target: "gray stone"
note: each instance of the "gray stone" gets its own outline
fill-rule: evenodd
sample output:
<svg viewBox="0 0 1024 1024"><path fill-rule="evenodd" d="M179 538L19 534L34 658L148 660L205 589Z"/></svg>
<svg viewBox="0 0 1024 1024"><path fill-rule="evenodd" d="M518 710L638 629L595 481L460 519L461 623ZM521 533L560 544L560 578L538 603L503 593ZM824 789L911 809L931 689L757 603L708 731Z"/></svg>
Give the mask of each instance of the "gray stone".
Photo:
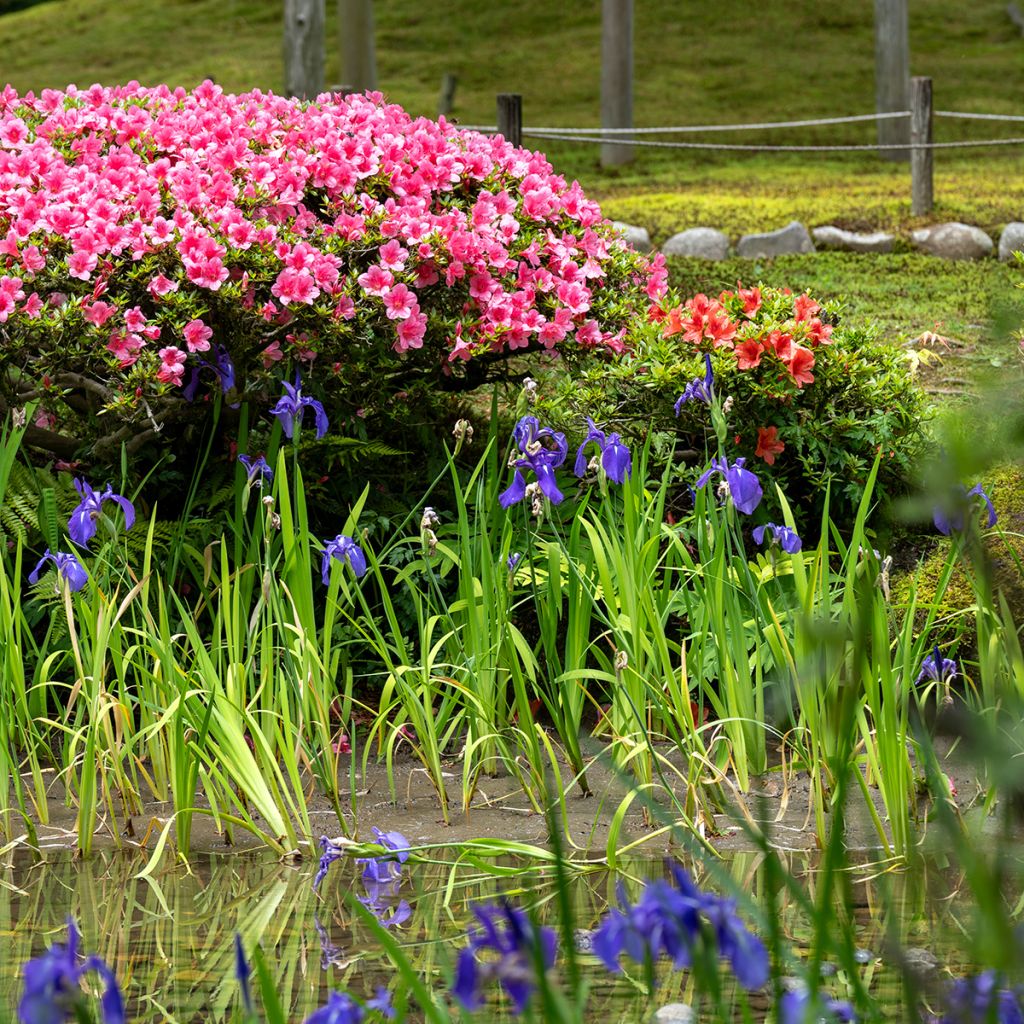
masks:
<svg viewBox="0 0 1024 1024"><path fill-rule="evenodd" d="M696 1016L692 1007L683 1003L671 1003L657 1009L654 1014L652 1020L656 1024L695 1024Z"/></svg>
<svg viewBox="0 0 1024 1024"><path fill-rule="evenodd" d="M978 259L990 254L993 249L993 243L990 237L978 227L957 222L950 222L914 231L912 237L915 244L923 251L931 255L952 259Z"/></svg>
<svg viewBox="0 0 1024 1024"><path fill-rule="evenodd" d="M894 236L884 232L860 233L845 230L832 225L825 225L813 229L812 233L815 243L824 248L866 253L892 253L895 240Z"/></svg>
<svg viewBox="0 0 1024 1024"><path fill-rule="evenodd" d="M705 227L695 227L676 234L667 240L661 248L665 256L678 256L693 257L711 260L724 260L729 254L729 239L725 234L716 229Z"/></svg>
<svg viewBox="0 0 1024 1024"><path fill-rule="evenodd" d="M1024 251L1024 222L1012 222L1006 225L1000 237L998 249L998 256L1000 260L1013 260L1013 253Z"/></svg>
<svg viewBox="0 0 1024 1024"><path fill-rule="evenodd" d="M916 947L908 947L902 951L902 964L904 968L919 977L923 977L936 972L940 965L938 958L929 950Z"/></svg>
<svg viewBox="0 0 1024 1024"><path fill-rule="evenodd" d="M622 234L628 244L640 251L646 252L651 250L652 245L649 233L646 228L614 220L611 225Z"/></svg>
<svg viewBox="0 0 1024 1024"><path fill-rule="evenodd" d="M737 255L746 258L771 257L779 255L815 252L815 246L805 226L796 220L783 228L772 232L750 234L742 237L737 246Z"/></svg>

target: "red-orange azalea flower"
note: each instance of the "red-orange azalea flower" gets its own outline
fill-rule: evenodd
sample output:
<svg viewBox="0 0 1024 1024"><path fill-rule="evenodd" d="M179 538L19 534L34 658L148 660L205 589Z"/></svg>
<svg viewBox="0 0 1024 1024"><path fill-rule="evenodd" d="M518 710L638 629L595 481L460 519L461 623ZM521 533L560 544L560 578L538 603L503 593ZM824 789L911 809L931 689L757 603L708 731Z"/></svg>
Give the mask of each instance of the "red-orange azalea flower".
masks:
<svg viewBox="0 0 1024 1024"><path fill-rule="evenodd" d="M758 441L754 456L762 458L769 465L774 465L776 455L781 454L785 448L785 444L778 439L778 428L774 426L758 428Z"/></svg>

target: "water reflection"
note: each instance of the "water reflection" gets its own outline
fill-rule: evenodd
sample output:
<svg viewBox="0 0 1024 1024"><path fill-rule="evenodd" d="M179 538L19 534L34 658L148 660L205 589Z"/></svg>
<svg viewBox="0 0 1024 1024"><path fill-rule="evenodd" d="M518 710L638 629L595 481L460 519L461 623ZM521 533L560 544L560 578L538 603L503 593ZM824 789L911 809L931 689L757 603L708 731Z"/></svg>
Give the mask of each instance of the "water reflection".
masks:
<svg viewBox="0 0 1024 1024"><path fill-rule="evenodd" d="M20 965L64 934L68 914L78 920L87 950L97 952L115 968L127 996L131 1019L217 1022L230 1020L238 998L233 973L233 935L240 931L247 949L260 942L277 979L282 1001L298 1022L323 1003L331 989L348 989L363 998L382 985L395 988L398 978L371 933L346 903L346 894L368 898L357 866L343 859L333 866L318 895L311 887L316 860L293 866L263 855L197 855L189 871L177 865L140 879L144 860L105 852L83 862L51 851L44 863L22 856L0 873L0 1005L14 1007L20 992ZM957 974L968 970L955 949L956 932L969 926L969 907L959 901L961 880L956 871L933 861L912 872L861 869L844 873L841 897L833 902L833 912L854 922L858 945L871 953L861 975L872 996L895 1004L900 979L883 952L893 944L930 949ZM464 937L472 903L504 893L521 905L534 905L541 920L552 924L558 906L552 873L543 866L498 862L505 875L496 877L481 866L456 865L457 852L433 851L431 863L407 865L401 892L386 894L391 914L407 900L395 933L439 999L444 999L449 968ZM700 885L746 895L761 907L775 904L781 929L799 951L811 938L804 907L783 889L771 892L760 853L738 853L715 865L687 863ZM596 924L620 882L634 895L636 879L662 874L661 863L634 860L616 875L597 865L573 875L569 899L581 937ZM588 1017L596 1021L638 1020L650 1004L639 975L608 976L595 959L581 958L590 989ZM820 878L813 862L793 854L786 865L814 902ZM663 971L657 1002L688 1001L687 975Z"/></svg>

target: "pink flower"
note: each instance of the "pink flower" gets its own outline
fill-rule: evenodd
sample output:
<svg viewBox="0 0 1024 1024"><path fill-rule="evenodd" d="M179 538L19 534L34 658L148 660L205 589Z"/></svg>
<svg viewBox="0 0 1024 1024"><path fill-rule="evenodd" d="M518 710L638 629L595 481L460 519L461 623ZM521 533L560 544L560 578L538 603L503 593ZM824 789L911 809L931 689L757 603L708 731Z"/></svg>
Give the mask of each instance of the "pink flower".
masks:
<svg viewBox="0 0 1024 1024"><path fill-rule="evenodd" d="M134 306L125 311L124 316L125 325L129 332L136 333L141 333L146 325L146 319L139 306Z"/></svg>
<svg viewBox="0 0 1024 1024"><path fill-rule="evenodd" d="M178 283L169 279L162 274L158 274L147 284L147 290L155 297L161 297L169 293L177 291L179 287Z"/></svg>
<svg viewBox="0 0 1024 1024"><path fill-rule="evenodd" d="M160 349L158 353L162 364L156 375L157 379L161 382L180 386L184 370L185 361L187 357L186 353L175 347L171 346Z"/></svg>
<svg viewBox="0 0 1024 1024"><path fill-rule="evenodd" d="M406 320L413 312L418 311L419 307L415 293L400 283L395 286L385 293L383 299L387 318L394 320Z"/></svg>
<svg viewBox="0 0 1024 1024"><path fill-rule="evenodd" d="M95 327L102 327L117 311L117 307L100 299L90 304L82 306L82 308L85 319Z"/></svg>
<svg viewBox="0 0 1024 1024"><path fill-rule="evenodd" d="M22 312L28 317L32 319L38 318L43 308L43 304L37 292L32 292L22 307Z"/></svg>
<svg viewBox="0 0 1024 1024"><path fill-rule="evenodd" d="M366 272L357 278L359 284L368 295L383 296L393 283L393 275L381 265L374 265Z"/></svg>
<svg viewBox="0 0 1024 1024"><path fill-rule="evenodd" d="M136 335L129 334L122 330L111 334L106 348L118 359L121 369L129 367L137 361L139 352L145 343L143 339Z"/></svg>
<svg viewBox="0 0 1024 1024"><path fill-rule="evenodd" d="M557 297L570 311L574 316L587 312L590 307L590 291L582 285L577 283L566 283L559 286L556 292Z"/></svg>
<svg viewBox="0 0 1024 1024"><path fill-rule="evenodd" d="M82 252L73 252L67 259L68 274L72 277L85 281L89 279L98 262L98 256Z"/></svg>
<svg viewBox="0 0 1024 1024"><path fill-rule="evenodd" d="M187 323L183 330L183 335L187 345L189 352L204 352L210 350L210 340L214 332L200 319L193 319Z"/></svg>
<svg viewBox="0 0 1024 1024"><path fill-rule="evenodd" d="M426 327L426 317L421 314L415 314L397 324L397 333L398 339L394 347L399 351L404 351L410 348L422 348Z"/></svg>
<svg viewBox="0 0 1024 1024"><path fill-rule="evenodd" d="M354 301L347 295L340 295L337 300L334 311L334 317L337 319L352 320L355 316L356 310Z"/></svg>
<svg viewBox="0 0 1024 1024"><path fill-rule="evenodd" d="M379 248L380 265L388 270L400 271L404 268L408 255L408 251L402 247L397 240L392 239Z"/></svg>
<svg viewBox="0 0 1024 1024"><path fill-rule="evenodd" d="M274 363L282 360L284 355L280 347L280 342L275 340L265 348L260 355L265 369L271 368Z"/></svg>

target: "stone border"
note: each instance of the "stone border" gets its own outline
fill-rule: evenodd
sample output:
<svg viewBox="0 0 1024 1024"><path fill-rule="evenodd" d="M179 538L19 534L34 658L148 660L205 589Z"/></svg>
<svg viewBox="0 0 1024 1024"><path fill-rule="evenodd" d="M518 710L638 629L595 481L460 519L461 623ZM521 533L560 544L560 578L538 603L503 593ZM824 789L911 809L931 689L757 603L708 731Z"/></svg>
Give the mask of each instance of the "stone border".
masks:
<svg viewBox="0 0 1024 1024"><path fill-rule="evenodd" d="M867 253L892 253L898 237L887 232L857 233L826 224L809 231L800 221L793 221L783 228L769 232L748 234L741 237L735 247L735 255L742 258L769 258L780 255L812 253L822 249ZM908 240L919 251L945 259L980 259L991 255L996 248L991 237L978 227L958 222L946 222L914 231ZM667 256L683 256L716 261L726 259L732 251L728 235L712 227L693 227L673 235L662 245L661 252ZM1011 222L1003 229L997 248L998 259L1012 261L1014 253L1024 251L1024 222ZM647 229L615 220L612 225L620 230L627 241L637 249L648 251L653 249Z"/></svg>

